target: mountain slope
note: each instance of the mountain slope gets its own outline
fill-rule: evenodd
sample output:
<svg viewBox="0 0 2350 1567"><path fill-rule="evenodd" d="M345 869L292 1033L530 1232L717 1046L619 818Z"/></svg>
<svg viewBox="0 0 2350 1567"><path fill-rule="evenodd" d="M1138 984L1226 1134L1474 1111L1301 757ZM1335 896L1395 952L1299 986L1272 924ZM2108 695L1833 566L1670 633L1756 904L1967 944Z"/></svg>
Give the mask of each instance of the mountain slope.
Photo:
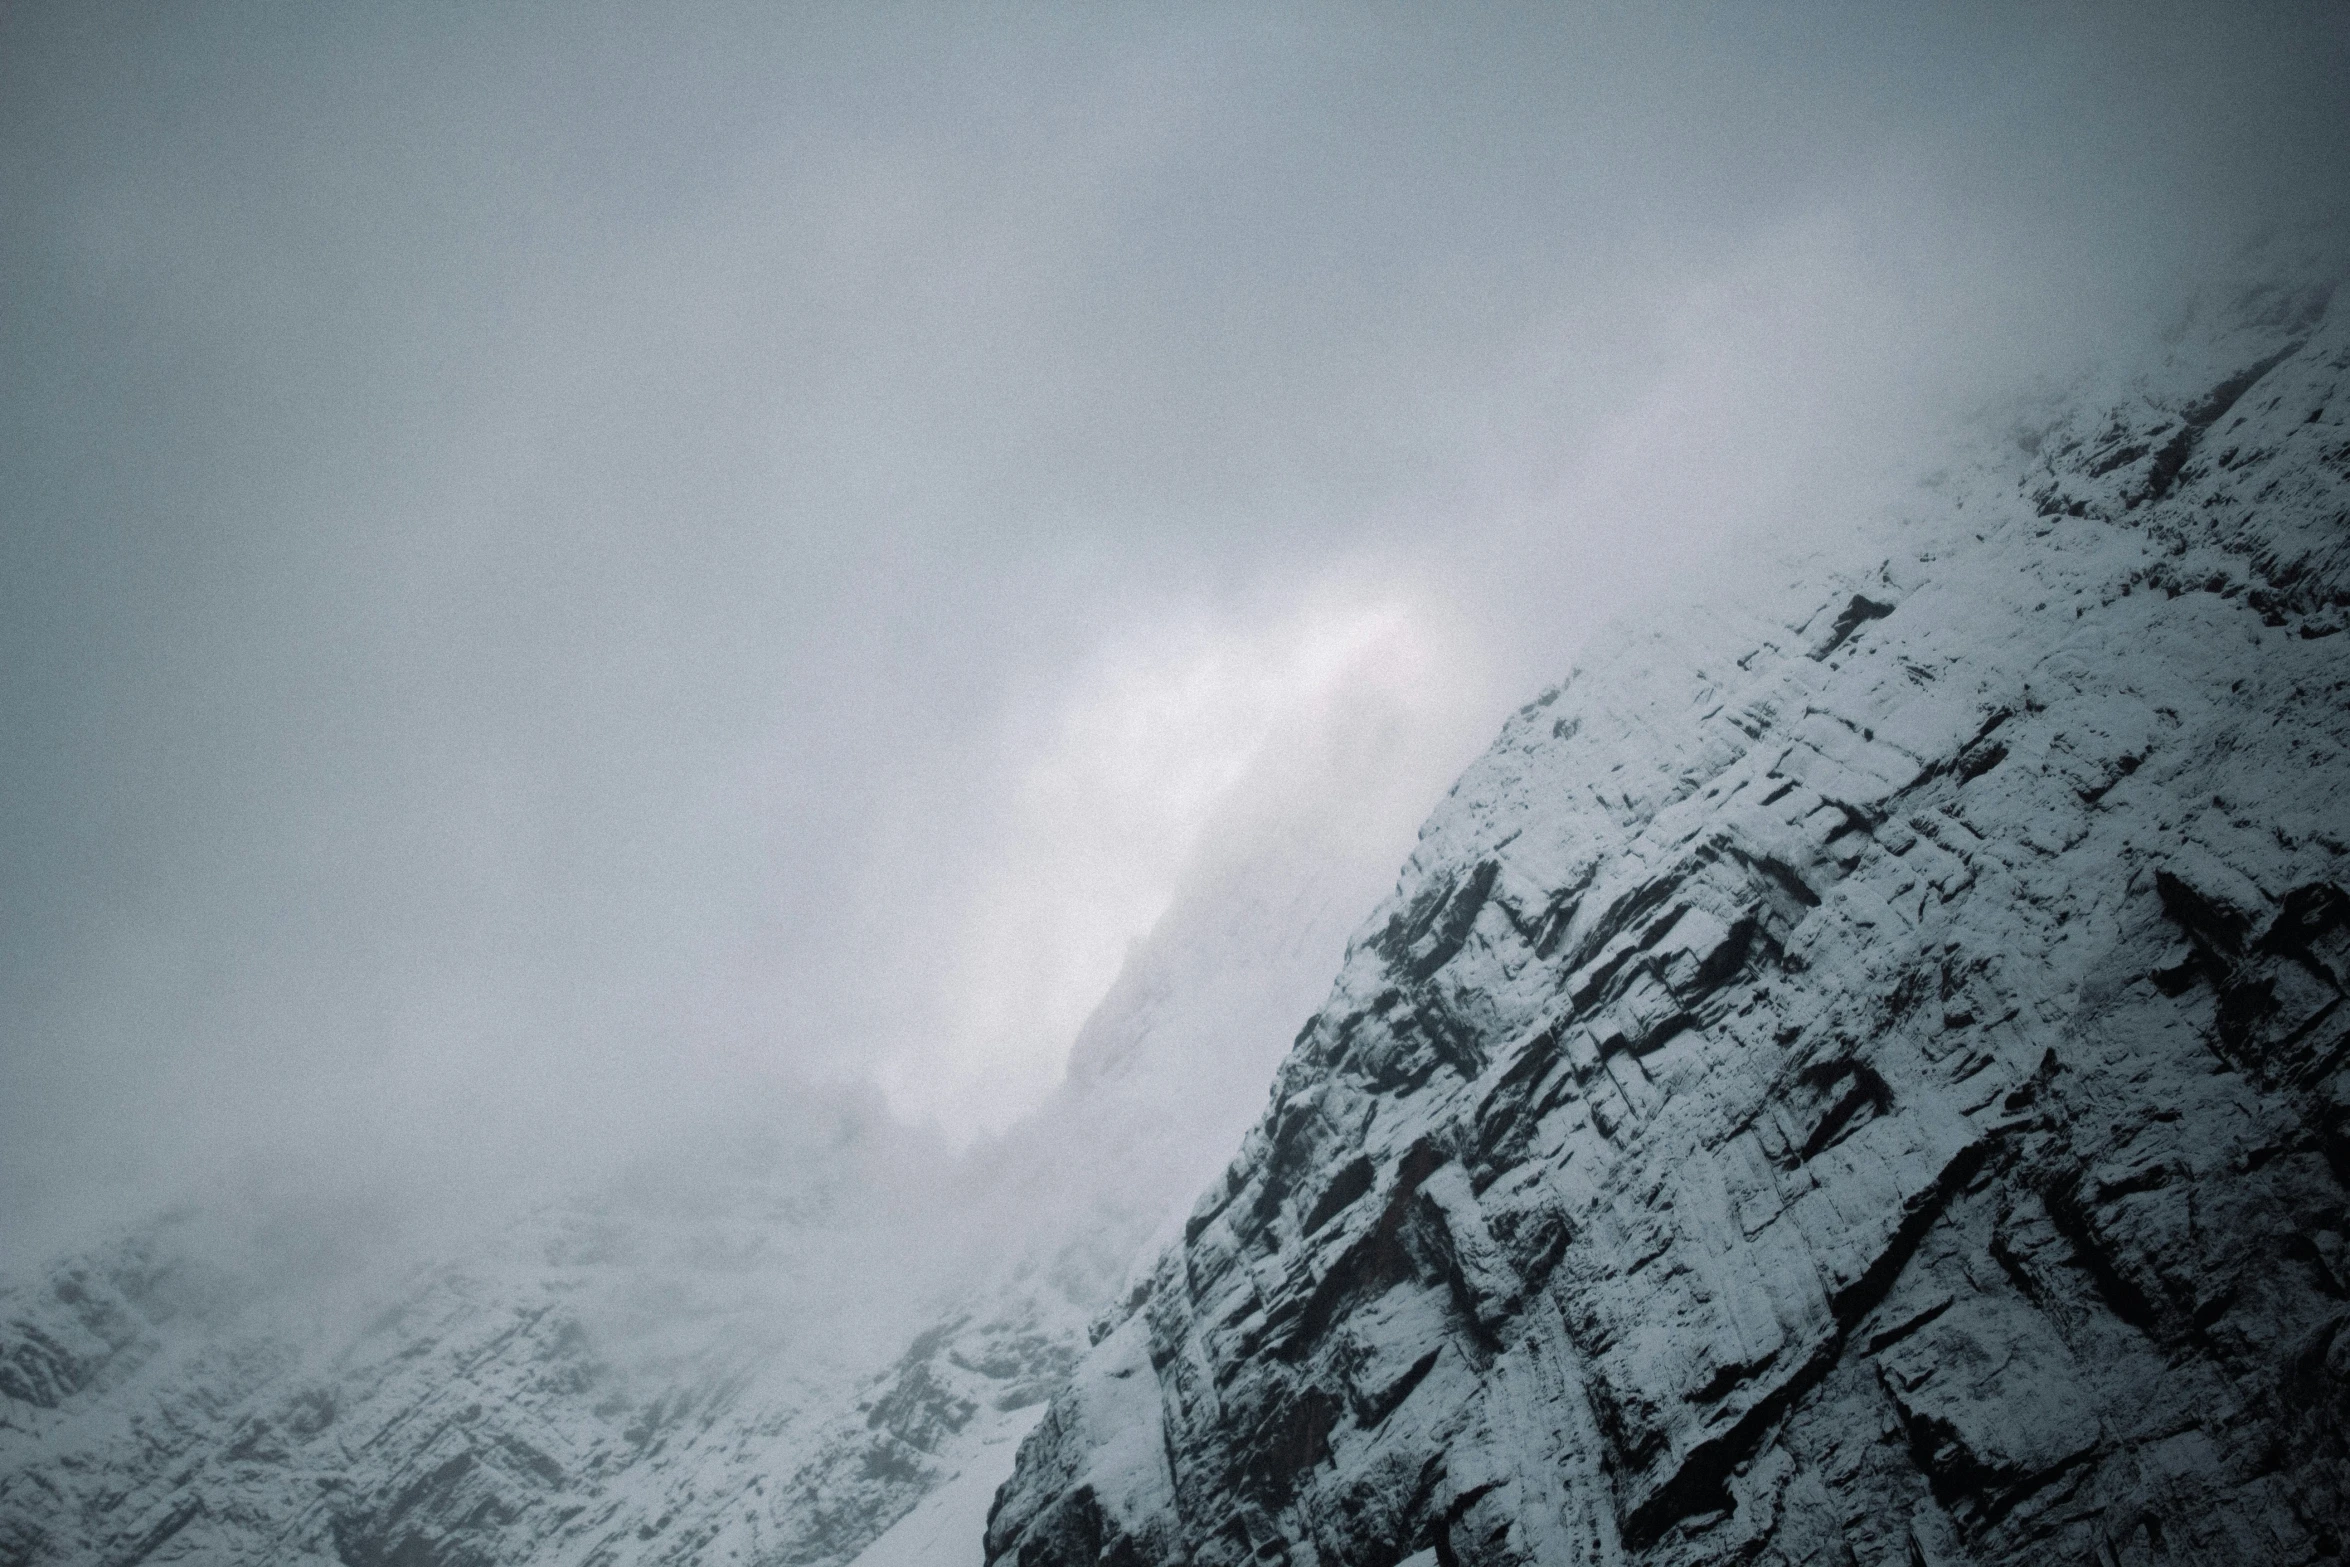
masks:
<svg viewBox="0 0 2350 1567"><path fill-rule="evenodd" d="M1405 842L1427 772L1390 744L1410 716L1372 690L1267 762L1295 773L1234 801L1188 885L1086 1026L1057 1098L994 1145L959 1158L850 1095L744 1107L742 1119L454 1244L428 1245L422 1266L373 1275L316 1244L288 1245L282 1216L243 1226L189 1212L0 1289L0 1563L339 1562L349 1567L451 1567L495 1563L743 1562L817 1564L979 1561L984 1513L1022 1435L1087 1343L1086 1331L1263 1105L1263 1083L1323 986L1355 915L1385 885L1392 846L1366 856L1371 841ZM1309 805L1343 789L1363 812L1341 825ZM335 1214L299 1233L347 1229Z"/></svg>
<svg viewBox="0 0 2350 1567"><path fill-rule="evenodd" d="M989 1561L1029 1567L1166 1564L1714 1562L2328 1561L2350 1548L2350 863L2350 398L2350 319L2325 286L2264 284L2204 310L2153 368L1985 443L1902 523L1851 548L1848 568L1662 632L1628 630L1516 717L1449 795L1278 1076L1272 1106L1031 1436L989 1522Z"/></svg>
<svg viewBox="0 0 2350 1567"><path fill-rule="evenodd" d="M12 1288L5 1299L6 1358L49 1374L19 1377L0 1409L0 1561L203 1561L484 1562L586 1554L608 1536L670 1546L676 1524L759 1485L771 1466L919 1326L921 1274L894 1254L927 1227L916 1196L939 1154L852 1103L771 1138L707 1142L693 1171L654 1169L497 1226L455 1255L386 1282L335 1277L301 1256L277 1261L225 1250L220 1227L189 1214ZM902 1302L843 1302L832 1278L885 1269L911 1297Z"/></svg>

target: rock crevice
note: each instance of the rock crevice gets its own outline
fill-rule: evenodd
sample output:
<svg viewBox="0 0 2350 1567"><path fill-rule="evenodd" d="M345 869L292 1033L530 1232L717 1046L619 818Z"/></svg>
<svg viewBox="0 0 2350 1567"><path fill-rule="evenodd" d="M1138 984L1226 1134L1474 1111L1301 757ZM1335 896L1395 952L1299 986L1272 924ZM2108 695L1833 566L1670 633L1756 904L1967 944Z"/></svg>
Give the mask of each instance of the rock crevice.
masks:
<svg viewBox="0 0 2350 1567"><path fill-rule="evenodd" d="M2220 1561L2303 1564L2339 1559L2350 1509L2350 896L2350 676L2324 635L2350 597L2350 479L2336 419L2350 327L2322 287L2252 292L2128 388L1967 466L1901 527L1853 552L1873 569L1710 616L1683 637L1625 632L1513 721L1449 796L1277 1076L1271 1105L1119 1331L1135 1347L1081 1362L1059 1404L1079 1408L1112 1373L1147 1392L1155 1458L1129 1491L1077 1421L1049 1421L1028 1441L987 1537L990 1561L1030 1567L1438 1563ZM1032 1524L1082 1488L1111 1528L1059 1533Z"/></svg>

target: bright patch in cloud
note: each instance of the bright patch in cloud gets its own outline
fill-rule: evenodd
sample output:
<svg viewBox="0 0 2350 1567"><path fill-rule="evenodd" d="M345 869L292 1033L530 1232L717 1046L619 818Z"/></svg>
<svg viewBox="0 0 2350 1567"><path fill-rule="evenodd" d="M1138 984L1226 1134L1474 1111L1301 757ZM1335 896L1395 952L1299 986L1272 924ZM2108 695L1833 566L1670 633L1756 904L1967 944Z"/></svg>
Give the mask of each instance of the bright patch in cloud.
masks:
<svg viewBox="0 0 2350 1567"><path fill-rule="evenodd" d="M879 1076L899 1109L964 1132L1001 1127L1059 1080L1071 1039L1118 972L1128 950L1164 913L1223 801L1331 704L1370 685L1416 698L1456 677L1459 658L1425 608L1402 597L1329 592L1266 624L1197 622L1148 626L1099 649L1062 694L1008 741L1027 752L992 846L937 973L940 1039L885 1063Z"/></svg>

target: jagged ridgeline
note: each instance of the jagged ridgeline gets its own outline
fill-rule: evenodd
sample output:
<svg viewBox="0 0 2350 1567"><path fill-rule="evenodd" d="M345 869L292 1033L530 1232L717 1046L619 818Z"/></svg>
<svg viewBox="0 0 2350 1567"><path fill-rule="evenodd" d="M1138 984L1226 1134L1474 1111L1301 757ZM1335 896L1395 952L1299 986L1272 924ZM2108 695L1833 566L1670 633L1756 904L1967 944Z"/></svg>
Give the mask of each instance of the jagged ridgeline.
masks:
<svg viewBox="0 0 2350 1567"><path fill-rule="evenodd" d="M1999 437L1781 614L1764 605L1622 640L1521 712L1450 794L1279 1074L1270 1108L1132 1304L1096 1324L1096 1343L1023 1450L988 1527L989 1560L1017 1566L1653 1562L2325 1562L2350 1548L2350 738L2350 316L2323 285L2271 285L2206 308L2154 367Z"/></svg>

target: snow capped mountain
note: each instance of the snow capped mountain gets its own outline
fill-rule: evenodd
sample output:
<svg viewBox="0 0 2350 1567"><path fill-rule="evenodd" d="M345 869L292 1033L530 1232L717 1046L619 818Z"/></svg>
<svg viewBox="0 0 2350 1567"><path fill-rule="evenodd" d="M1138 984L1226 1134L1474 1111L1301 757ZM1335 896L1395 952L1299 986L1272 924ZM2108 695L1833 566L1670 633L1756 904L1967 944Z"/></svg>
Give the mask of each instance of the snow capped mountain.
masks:
<svg viewBox="0 0 2350 1567"><path fill-rule="evenodd" d="M2145 373L2049 405L1954 465L1912 510L1787 589L1599 642L1574 676L1521 710L1430 819L1397 889L1356 936L1334 988L1278 1072L1271 1106L1028 1440L988 1525L988 1560L1008 1564L1779 1562L2320 1561L2350 1546L2350 807L2350 389L2350 317L2321 282L2241 288L2205 306Z"/></svg>
<svg viewBox="0 0 2350 1567"><path fill-rule="evenodd" d="M177 1215L0 1291L0 1564L236 1562L392 1567L712 1562L876 1567L1681 1561L2327 1561L2350 1544L2350 969L2350 663L2349 315L2305 280L2236 290L2184 324L2152 366L2003 421L1895 520L1729 604L1600 637L1572 676L1522 709L1427 821L1398 883L1358 851L1417 812L1417 774L1365 765L1359 737L1399 715L1357 711L1284 753L1298 777L1239 800L1183 893L1087 1023L1056 1098L1001 1139L959 1155L853 1094L810 1094L393 1268L338 1230Z"/></svg>

